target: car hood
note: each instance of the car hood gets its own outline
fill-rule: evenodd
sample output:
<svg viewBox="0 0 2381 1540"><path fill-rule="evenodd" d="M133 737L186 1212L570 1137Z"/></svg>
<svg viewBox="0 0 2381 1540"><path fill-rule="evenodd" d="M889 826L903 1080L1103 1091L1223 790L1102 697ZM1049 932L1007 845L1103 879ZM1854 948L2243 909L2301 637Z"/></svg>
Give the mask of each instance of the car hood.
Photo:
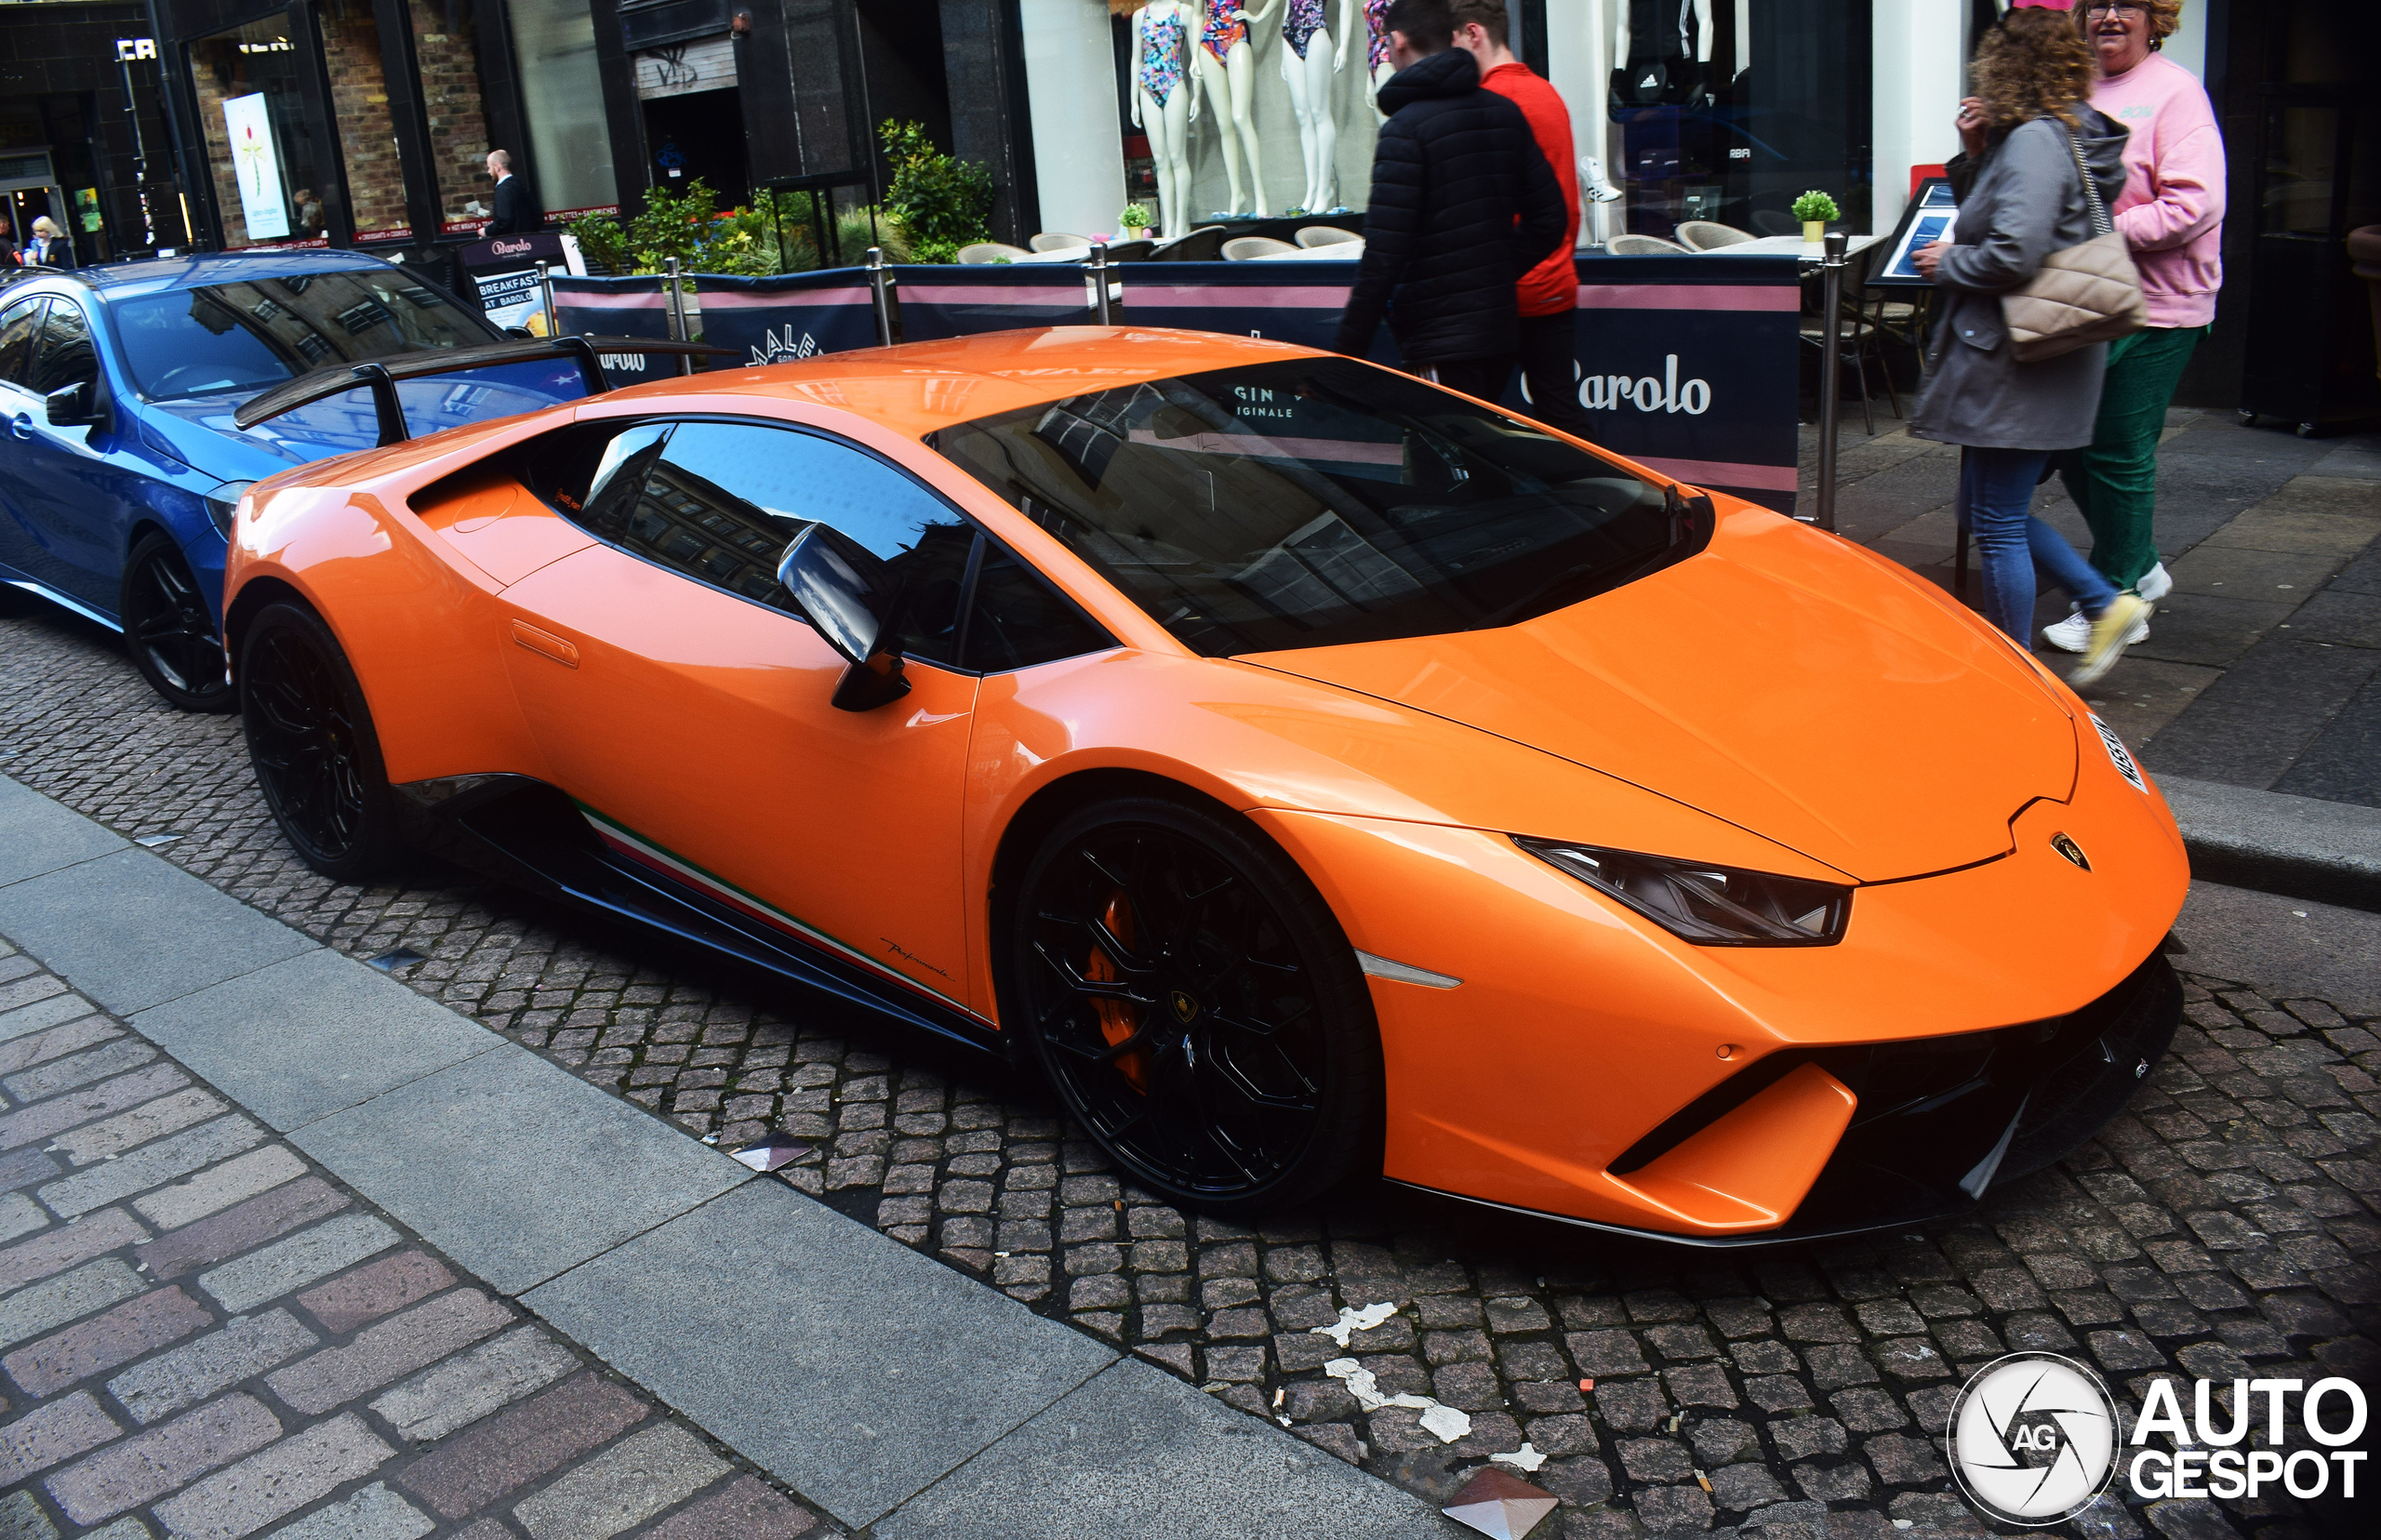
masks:
<svg viewBox="0 0 2381 1540"><path fill-rule="evenodd" d="M1638 582L1523 624L1483 631L1263 654L1244 660L1417 709L1494 734L1663 794L1869 883L1910 877L1989 860L2011 849L2010 819L2032 800L2068 798L2078 764L2075 722L2055 693L2010 647L1879 558L1764 512L1730 514L1708 551Z"/></svg>
<svg viewBox="0 0 2381 1540"><path fill-rule="evenodd" d="M233 422L233 412L253 392L142 403L140 414L145 435L153 447L193 468L227 481L259 479L294 466L377 446L378 420L369 393L360 388L241 430ZM410 432L417 438L446 429L532 411L585 394L577 365L567 361L536 361L402 381L397 386Z"/></svg>

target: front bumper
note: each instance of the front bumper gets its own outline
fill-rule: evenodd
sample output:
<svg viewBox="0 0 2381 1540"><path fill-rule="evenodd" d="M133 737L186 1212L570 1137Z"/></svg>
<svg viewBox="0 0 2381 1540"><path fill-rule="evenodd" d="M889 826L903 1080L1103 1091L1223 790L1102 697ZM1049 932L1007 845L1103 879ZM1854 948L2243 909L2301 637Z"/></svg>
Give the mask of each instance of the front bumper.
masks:
<svg viewBox="0 0 2381 1540"><path fill-rule="evenodd" d="M2163 954L2153 953L2113 989L2067 1016L1993 1030L1846 1047L1784 1050L1750 1067L1667 1121L1613 1163L1624 1177L1718 1125L1793 1070L1815 1064L1858 1095L1859 1107L1805 1198L1782 1226L1748 1234L1690 1235L1594 1221L1490 1201L1489 1206L1595 1228L1700 1246L1740 1246L1810 1240L1941 1219L1975 1208L1990 1188L2038 1171L2065 1156L2113 1117L2167 1051L2181 1016L2181 988Z"/></svg>

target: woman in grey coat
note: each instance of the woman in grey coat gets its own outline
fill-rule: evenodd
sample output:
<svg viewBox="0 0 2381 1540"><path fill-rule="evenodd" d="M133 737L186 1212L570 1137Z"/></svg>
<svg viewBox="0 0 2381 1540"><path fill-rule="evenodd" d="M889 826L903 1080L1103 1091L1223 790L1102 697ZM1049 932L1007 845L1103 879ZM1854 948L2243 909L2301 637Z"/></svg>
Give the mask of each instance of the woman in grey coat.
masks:
<svg viewBox="0 0 2381 1540"><path fill-rule="evenodd" d="M2078 146L2107 204L2122 192L2125 129L2087 105L2095 76L2092 55L2065 13L2031 7L2011 12L1980 42L1972 70L1977 95L1962 103L1959 126L1969 152L1951 166L1960 199L1954 242L1929 246L1916 261L1941 292L1911 434L1963 446L1957 508L1978 548L1986 614L2023 648L2030 644L2038 564L2093 620L2092 643L2070 682L2086 684L2107 671L2143 626L2147 605L2097 573L2055 530L2031 513L2032 498L2052 454L2091 443L2105 371L2105 342L2040 362L2019 363L2006 334L2001 297L2033 278L2050 253L2082 244L2095 233L2076 154Z"/></svg>

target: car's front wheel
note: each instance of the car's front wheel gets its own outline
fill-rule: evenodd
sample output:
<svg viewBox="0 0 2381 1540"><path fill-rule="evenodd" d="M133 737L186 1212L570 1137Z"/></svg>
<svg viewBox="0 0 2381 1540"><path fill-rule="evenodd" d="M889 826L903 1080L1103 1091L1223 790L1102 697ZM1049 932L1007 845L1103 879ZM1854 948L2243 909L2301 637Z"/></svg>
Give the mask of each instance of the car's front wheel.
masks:
<svg viewBox="0 0 2381 1540"><path fill-rule="evenodd" d="M1255 1215L1313 1197L1378 1160L1382 1072L1377 1027L1356 956L1326 905L1293 862L1253 830L1184 803L1132 797L1078 810L1048 833L1025 871L1014 911L1012 961L1025 1037L1069 1109L1135 1182L1170 1201L1222 1215Z"/></svg>
<svg viewBox="0 0 2381 1540"><path fill-rule="evenodd" d="M268 804L286 840L311 869L342 882L363 882L387 870L401 851L393 801L365 697L335 637L317 615L295 603L273 603L256 616L242 641L239 680L244 733Z"/></svg>
<svg viewBox="0 0 2381 1540"><path fill-rule="evenodd" d="M213 617L180 549L170 538L153 529L131 548L125 570L119 609L127 650L136 668L157 694L178 708L188 711L227 713L236 709L239 697L227 677L224 653Z"/></svg>

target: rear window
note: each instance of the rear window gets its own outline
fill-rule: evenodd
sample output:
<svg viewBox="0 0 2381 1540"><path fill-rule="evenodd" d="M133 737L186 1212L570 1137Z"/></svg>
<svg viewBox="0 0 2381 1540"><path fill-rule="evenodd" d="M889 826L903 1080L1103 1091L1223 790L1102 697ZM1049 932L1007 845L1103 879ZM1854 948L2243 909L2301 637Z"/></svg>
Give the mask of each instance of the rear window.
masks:
<svg viewBox="0 0 2381 1540"><path fill-rule="evenodd" d="M110 306L126 364L140 394L151 399L175 399L259 390L324 366L426 350L475 346L502 340L502 334L454 300L394 270L346 271L206 285L124 300Z"/></svg>
<svg viewBox="0 0 2381 1540"><path fill-rule="evenodd" d="M1548 431L1394 372L1343 359L1272 362L1123 386L937 431L927 442L1074 550L1186 645L1214 657L1504 627L1585 600L1694 553L1709 537L1709 507Z"/></svg>

